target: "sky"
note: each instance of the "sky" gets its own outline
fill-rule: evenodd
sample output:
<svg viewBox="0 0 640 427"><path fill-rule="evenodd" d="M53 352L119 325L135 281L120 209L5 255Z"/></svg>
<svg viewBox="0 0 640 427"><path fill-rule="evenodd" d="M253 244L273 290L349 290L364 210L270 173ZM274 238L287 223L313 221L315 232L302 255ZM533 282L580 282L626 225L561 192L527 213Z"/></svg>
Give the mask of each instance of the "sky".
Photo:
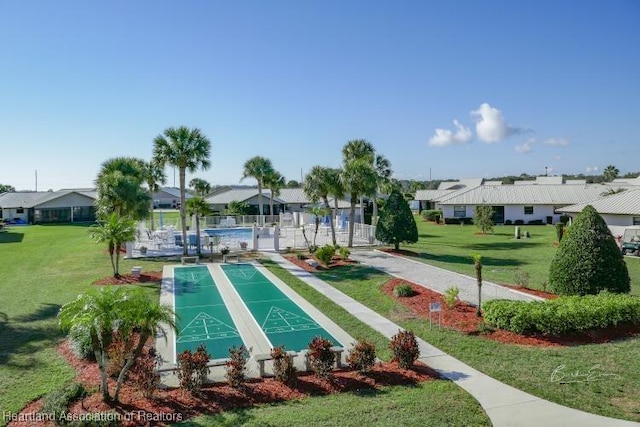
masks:
<svg viewBox="0 0 640 427"><path fill-rule="evenodd" d="M343 145L351 139L366 139L390 161L396 178L426 180L529 174L599 174L609 164L616 166L622 173L640 171L640 147L636 132L640 117L640 5L636 0L530 1L407 1L312 0L228 1L202 0L168 1L0 0L0 183L27 190L38 190L93 187L101 163L119 155L151 160L154 138L170 126L198 127L211 141L211 169L190 174L214 184L240 184L244 162L255 155L267 157L288 180L298 180L315 165L339 167ZM174 170L167 168L168 186L178 185Z"/></svg>

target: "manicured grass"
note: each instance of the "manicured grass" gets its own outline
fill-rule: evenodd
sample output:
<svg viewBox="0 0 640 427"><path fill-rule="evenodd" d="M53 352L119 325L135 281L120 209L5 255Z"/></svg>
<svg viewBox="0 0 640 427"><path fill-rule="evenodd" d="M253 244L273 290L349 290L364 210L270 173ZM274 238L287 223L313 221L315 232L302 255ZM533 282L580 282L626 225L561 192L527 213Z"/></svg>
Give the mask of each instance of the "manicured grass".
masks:
<svg viewBox="0 0 640 427"><path fill-rule="evenodd" d="M74 372L57 353L55 348L63 336L58 330L56 316L61 305L73 299L91 285L92 281L113 274L105 247L97 244L89 237L88 226L57 225L53 226L10 226L8 232L0 233L0 310L7 318L0 314L0 382L2 389L0 396L0 411L18 411L31 400L73 379ZM147 270L161 270L162 264L137 260L134 265L140 265ZM121 264L121 272L129 271L135 262L123 260ZM154 293L159 294L155 288Z"/></svg>
<svg viewBox="0 0 640 427"><path fill-rule="evenodd" d="M404 327L413 331L428 342L479 370L506 383L543 398L572 407L603 415L640 421L640 368L640 337L611 343L567 347L543 348L501 344L478 336L469 336L450 330L430 330L428 321L407 316L403 306L382 292L381 287L390 277L379 271L360 265L341 268L339 272L327 271L317 275L343 292ZM550 380L555 369L566 374L575 372L586 373L592 368L598 375L604 374L595 381L564 384Z"/></svg>
<svg viewBox="0 0 640 427"><path fill-rule="evenodd" d="M387 387L379 391L364 390L358 393L352 393L308 398L298 401L291 401L275 405L265 405L253 408L226 412L217 415L202 417L180 424L184 426L327 426L487 426L492 424L468 394L451 382L445 381L429 381L413 387Z"/></svg>
<svg viewBox="0 0 640 427"><path fill-rule="evenodd" d="M479 229L472 225L438 225L423 221L421 217L415 216L419 234L419 240L416 244L402 245L401 249L411 250L419 254L416 260L471 276L475 275L472 255L479 254L483 256L483 278L498 283L515 284L515 276L516 269L529 274L529 286L536 289L543 289L543 283L548 282L549 266L558 248L553 244L557 240L555 227L542 225L520 226L522 234L528 230L530 238L515 239L515 226L495 226L492 234L478 235ZM632 294L640 295L640 257L625 256L631 279Z"/></svg>

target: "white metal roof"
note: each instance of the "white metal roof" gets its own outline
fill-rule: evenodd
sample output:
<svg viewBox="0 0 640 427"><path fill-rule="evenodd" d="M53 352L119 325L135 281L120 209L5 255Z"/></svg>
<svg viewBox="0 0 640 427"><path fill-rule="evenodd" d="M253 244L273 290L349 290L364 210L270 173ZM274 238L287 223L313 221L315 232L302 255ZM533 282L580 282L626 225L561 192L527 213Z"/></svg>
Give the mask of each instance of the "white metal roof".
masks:
<svg viewBox="0 0 640 427"><path fill-rule="evenodd" d="M207 203L216 205L223 204L228 204L234 201L242 202L258 196L258 188L234 188L227 191L207 196L205 199ZM270 191L267 189L262 189L262 196L265 202L270 198ZM278 203L285 203L284 201L275 196L274 201Z"/></svg>
<svg viewBox="0 0 640 427"><path fill-rule="evenodd" d="M39 192L8 192L0 195L0 208L32 208L44 203L64 196L71 193L78 193L94 200L96 197L96 191L86 191L86 189L76 190L72 190L68 190Z"/></svg>
<svg viewBox="0 0 640 427"><path fill-rule="evenodd" d="M446 190L417 190L414 197L414 200L423 201L434 201L438 200L442 197L453 193L457 190L448 189Z"/></svg>
<svg viewBox="0 0 640 427"><path fill-rule="evenodd" d="M478 205L482 204L501 205L567 205L592 201L600 197L603 192L607 190L607 186L595 185L588 186L566 185L546 185L533 184L525 185L481 186L441 199L439 204L446 205Z"/></svg>
<svg viewBox="0 0 640 427"><path fill-rule="evenodd" d="M461 179L457 181L445 181L440 183L438 190L456 189L465 188L476 187L482 185L483 178L469 178L467 179Z"/></svg>
<svg viewBox="0 0 640 427"><path fill-rule="evenodd" d="M311 202L304 192L302 188L284 188L280 190L280 195L277 197L285 202L283 203L298 203L302 204L307 203L311 203Z"/></svg>
<svg viewBox="0 0 640 427"><path fill-rule="evenodd" d="M580 212L588 205L592 205L598 213L603 214L632 215L640 215L640 189L634 190L627 190L620 193L605 196L593 201L567 206L559 210L563 212L575 213Z"/></svg>

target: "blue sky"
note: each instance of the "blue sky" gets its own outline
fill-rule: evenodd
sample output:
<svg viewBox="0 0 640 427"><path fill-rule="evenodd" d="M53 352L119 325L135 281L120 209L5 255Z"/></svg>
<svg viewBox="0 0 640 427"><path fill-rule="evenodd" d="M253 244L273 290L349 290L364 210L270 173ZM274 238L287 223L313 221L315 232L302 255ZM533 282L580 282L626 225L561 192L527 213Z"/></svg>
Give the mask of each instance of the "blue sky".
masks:
<svg viewBox="0 0 640 427"><path fill-rule="evenodd" d="M543 174L546 166L551 174L599 172L610 163L624 172L640 171L637 130L640 108L640 3L632 0L600 1L274 1L4 1L0 3L0 182L23 190L34 189L37 169L39 190L92 186L101 162L120 155L151 159L153 138L169 126L198 126L212 141L212 169L194 174L215 184L239 184L244 161L256 155L267 156L288 179L297 179L314 165L339 166L342 146L350 139L366 138L391 161L397 179L434 179L484 177L524 173ZM168 169L169 185L173 184L173 171Z"/></svg>

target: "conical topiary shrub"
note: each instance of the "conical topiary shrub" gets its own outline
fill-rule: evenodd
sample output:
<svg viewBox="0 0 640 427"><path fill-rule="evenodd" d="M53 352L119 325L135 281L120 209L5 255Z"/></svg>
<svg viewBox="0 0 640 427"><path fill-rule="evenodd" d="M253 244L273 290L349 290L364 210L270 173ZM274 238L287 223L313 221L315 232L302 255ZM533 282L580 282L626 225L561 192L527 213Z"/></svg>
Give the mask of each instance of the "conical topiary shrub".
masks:
<svg viewBox="0 0 640 427"><path fill-rule="evenodd" d="M593 207L588 204L567 230L561 242L550 267L549 286L550 290L556 293L566 295L577 295L596 294L603 290L618 293L628 293L630 289L630 279L626 264L613 236L603 219Z"/></svg>
<svg viewBox="0 0 640 427"><path fill-rule="evenodd" d="M399 243L414 243L418 241L418 233L416 223L408 203L399 191L393 190L382 209L379 220L376 226L375 235L377 239L386 244L393 245L395 250L399 250Z"/></svg>

